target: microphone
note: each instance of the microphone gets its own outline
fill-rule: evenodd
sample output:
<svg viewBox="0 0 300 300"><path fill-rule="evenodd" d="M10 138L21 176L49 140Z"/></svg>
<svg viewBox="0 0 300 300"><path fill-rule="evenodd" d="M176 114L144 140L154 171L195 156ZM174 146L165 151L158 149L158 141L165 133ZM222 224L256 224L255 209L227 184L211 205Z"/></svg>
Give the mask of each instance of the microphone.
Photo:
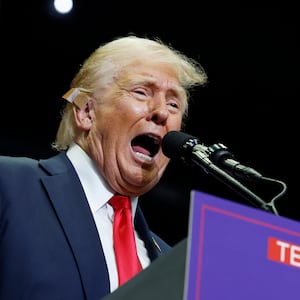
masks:
<svg viewBox="0 0 300 300"><path fill-rule="evenodd" d="M212 164L212 163L209 157L208 147L201 144L198 138L180 131L169 131L164 137L162 141L162 150L164 154L168 157L172 159L178 159L182 161L187 165L194 164L196 159L197 164L205 168Z"/></svg>
<svg viewBox="0 0 300 300"><path fill-rule="evenodd" d="M233 154L229 151L227 147L220 143L217 143L212 145L208 147L210 155L209 156L212 161L218 166L222 168L229 173L242 179L246 179L250 181L255 180L261 180L263 176L258 172L254 169L241 164L239 161L235 160Z"/></svg>
<svg viewBox="0 0 300 300"><path fill-rule="evenodd" d="M202 144L198 138L180 131L170 131L163 137L162 144L162 152L168 157L172 159L179 159L188 164L195 164L202 167L206 172L212 175L240 194L254 205L259 207L269 212L273 212L278 215L275 205L274 207L274 201L284 194L286 190L286 185L284 182L265 177L253 169L243 165L233 158L233 154L228 151L227 147L220 143L208 147ZM243 179L277 183L281 184L284 188L280 193L269 202L266 202L236 179L235 179L233 175L237 176Z"/></svg>
<svg viewBox="0 0 300 300"><path fill-rule="evenodd" d="M229 151L227 147L220 143L214 144L208 147L202 144L198 138L180 131L169 131L164 137L162 141L162 152L168 157L172 159L181 159L185 164L197 163L205 169L213 164L223 169L230 174L238 177L242 179L246 179L250 181L255 180L261 180L263 176L258 172L252 168L242 165L239 161L235 160L233 154Z"/></svg>

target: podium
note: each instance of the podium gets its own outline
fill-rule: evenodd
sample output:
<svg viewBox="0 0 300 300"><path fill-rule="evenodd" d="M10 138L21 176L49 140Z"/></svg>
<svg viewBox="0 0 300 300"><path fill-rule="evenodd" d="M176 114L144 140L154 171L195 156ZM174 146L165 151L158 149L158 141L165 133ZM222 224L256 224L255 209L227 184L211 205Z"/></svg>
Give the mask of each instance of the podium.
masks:
<svg viewBox="0 0 300 300"><path fill-rule="evenodd" d="M300 223L293 220L240 204L198 191L192 191L189 224L189 231L188 238L180 242L168 253L154 261L150 266L124 285L103 299L108 300L127 299L134 300L138 299L149 300L247 300L270 300L294 299L299 292L300 264Z"/></svg>

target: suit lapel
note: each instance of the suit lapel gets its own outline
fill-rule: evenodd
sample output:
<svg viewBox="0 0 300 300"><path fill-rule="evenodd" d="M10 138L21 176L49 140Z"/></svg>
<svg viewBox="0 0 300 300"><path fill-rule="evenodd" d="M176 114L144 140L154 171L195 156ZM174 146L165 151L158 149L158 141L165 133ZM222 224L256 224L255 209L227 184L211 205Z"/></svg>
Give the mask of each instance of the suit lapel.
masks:
<svg viewBox="0 0 300 300"><path fill-rule="evenodd" d="M162 254L159 246L155 239L151 234L151 232L146 221L142 212L139 206L138 205L137 209L134 222L135 222L135 226L137 231L138 231L139 235L144 242L150 259L152 261Z"/></svg>
<svg viewBox="0 0 300 300"><path fill-rule="evenodd" d="M76 173L68 158L63 153L55 157L40 162L41 166L49 172L53 176L48 176L42 179L42 180L52 202L63 230L64 231L77 264L87 299L93 299L109 293L109 281L107 268L100 240L95 223L86 198Z"/></svg>

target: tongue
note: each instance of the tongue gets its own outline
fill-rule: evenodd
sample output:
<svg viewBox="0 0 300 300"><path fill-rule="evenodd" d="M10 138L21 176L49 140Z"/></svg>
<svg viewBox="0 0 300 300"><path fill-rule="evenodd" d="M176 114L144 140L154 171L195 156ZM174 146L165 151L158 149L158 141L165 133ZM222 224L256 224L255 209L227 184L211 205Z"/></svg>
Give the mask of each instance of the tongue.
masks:
<svg viewBox="0 0 300 300"><path fill-rule="evenodd" d="M135 146L132 147L134 152L139 152L148 156L150 156L150 152L146 149L140 146L135 145Z"/></svg>

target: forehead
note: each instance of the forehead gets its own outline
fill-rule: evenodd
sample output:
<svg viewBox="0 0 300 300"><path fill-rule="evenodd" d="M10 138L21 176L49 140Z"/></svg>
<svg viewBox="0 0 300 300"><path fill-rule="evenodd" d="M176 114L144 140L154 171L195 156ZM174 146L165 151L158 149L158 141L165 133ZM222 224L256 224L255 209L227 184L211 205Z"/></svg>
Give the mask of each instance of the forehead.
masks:
<svg viewBox="0 0 300 300"><path fill-rule="evenodd" d="M171 90L180 94L185 94L185 90L180 83L178 75L174 69L169 64L157 62L143 62L139 61L126 66L126 67L121 69L117 81L120 82L134 84L143 84L152 85L158 87L162 87Z"/></svg>

